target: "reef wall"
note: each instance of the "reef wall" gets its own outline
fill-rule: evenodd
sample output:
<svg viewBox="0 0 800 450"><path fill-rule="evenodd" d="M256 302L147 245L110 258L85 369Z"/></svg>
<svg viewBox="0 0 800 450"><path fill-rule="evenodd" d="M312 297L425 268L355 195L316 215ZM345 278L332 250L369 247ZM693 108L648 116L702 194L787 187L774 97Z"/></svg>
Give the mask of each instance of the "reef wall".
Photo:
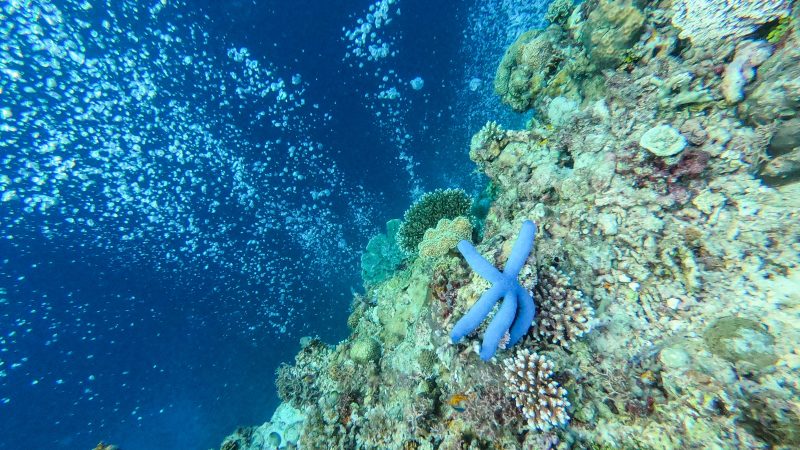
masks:
<svg viewBox="0 0 800 450"><path fill-rule="evenodd" d="M574 6L570 1L555 1L548 12L550 27L522 34L499 63L494 89L512 109L535 112L526 130L507 130L490 122L474 136L469 155L490 180L493 201L484 219L470 213L477 250L491 263L503 268L522 221L531 219L539 226L534 249L518 279L533 294L538 310L532 329L520 344L500 350L490 362L482 362L475 350L486 325L457 345L448 336L453 325L489 286L454 249L449 217L426 232L424 240L441 238L438 252L410 253L390 276L366 285L367 294L353 299L350 338L333 346L308 338L294 363L278 370L277 387L284 402L272 422L228 436L222 449L315 448L467 449L600 448L661 449L698 448L797 448L800 444L800 330L800 162L800 110L800 40L796 32L797 8L790 2L724 2L712 0L634 1L589 0Z"/></svg>

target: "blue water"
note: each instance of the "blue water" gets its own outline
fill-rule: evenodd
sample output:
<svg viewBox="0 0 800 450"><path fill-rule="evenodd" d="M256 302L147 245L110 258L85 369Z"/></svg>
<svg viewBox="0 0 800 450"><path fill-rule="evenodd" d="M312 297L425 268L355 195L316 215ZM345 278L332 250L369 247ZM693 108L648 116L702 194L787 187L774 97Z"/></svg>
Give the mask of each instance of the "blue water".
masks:
<svg viewBox="0 0 800 450"><path fill-rule="evenodd" d="M360 290L359 252L387 220L398 217L419 193L439 187L461 187L476 193L485 182L475 175L467 154L469 138L488 118L513 120L490 92L494 67L504 48L521 31L539 24L546 2L437 2L398 0L387 6L391 22L374 31L394 54L374 59L356 56L346 34L370 15L370 2L164 1L6 0L0 4L0 327L0 448L82 449L106 441L126 449L213 448L237 426L266 422L278 402L273 386L275 368L295 355L300 337L314 334L331 343L347 336L345 321L352 292ZM425 82L418 91L409 82L417 76Z"/></svg>

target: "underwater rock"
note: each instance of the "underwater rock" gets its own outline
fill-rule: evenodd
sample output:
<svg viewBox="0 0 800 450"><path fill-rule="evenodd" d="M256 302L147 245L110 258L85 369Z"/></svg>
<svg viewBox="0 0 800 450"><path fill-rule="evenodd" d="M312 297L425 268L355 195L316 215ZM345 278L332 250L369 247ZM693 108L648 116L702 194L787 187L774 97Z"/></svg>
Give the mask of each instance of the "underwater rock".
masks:
<svg viewBox="0 0 800 450"><path fill-rule="evenodd" d="M545 20L552 24L565 25L567 20L572 12L574 4L573 0L555 0L549 5L545 15Z"/></svg>
<svg viewBox="0 0 800 450"><path fill-rule="evenodd" d="M600 0L589 14L586 23L582 26L581 41L589 54L592 62L601 69L618 67L625 59L627 51L638 41L643 29L644 17L641 11L632 0L615 1L611 0Z"/></svg>
<svg viewBox="0 0 800 450"><path fill-rule="evenodd" d="M304 426L305 416L300 410L292 407L286 403L282 403L274 412L269 422L257 427L241 428L224 440L220 450L267 450L292 449L296 448Z"/></svg>
<svg viewBox="0 0 800 450"><path fill-rule="evenodd" d="M443 257L456 247L459 241L472 238L472 225L467 217L461 216L454 219L441 219L438 223L435 228L429 229L425 232L423 239L418 246L418 252L420 256L427 258Z"/></svg>
<svg viewBox="0 0 800 450"><path fill-rule="evenodd" d="M369 338L361 338L353 341L349 354L351 359L357 363L376 362L381 358L381 348L379 343L375 339Z"/></svg>
<svg viewBox="0 0 800 450"><path fill-rule="evenodd" d="M704 190L692 199L692 204L705 214L710 215L715 210L725 204L726 200L725 196L723 194L716 192L712 192L708 190Z"/></svg>
<svg viewBox="0 0 800 450"><path fill-rule="evenodd" d="M667 125L660 125L646 131L639 140L639 145L657 156L664 157L673 156L683 151L687 144L686 140L674 127Z"/></svg>
<svg viewBox="0 0 800 450"><path fill-rule="evenodd" d="M765 41L745 40L737 45L734 58L725 68L722 82L720 86L723 96L730 104L738 103L744 99L744 86L755 77L757 67L764 63L772 55L772 46Z"/></svg>
<svg viewBox="0 0 800 450"><path fill-rule="evenodd" d="M718 320L707 329L704 335L704 339L711 352L731 362L746 362L760 368L772 365L777 361L773 346L775 338L767 332L762 325L753 320L737 317L727 317Z"/></svg>
<svg viewBox="0 0 800 450"><path fill-rule="evenodd" d="M578 111L578 103L575 101L562 96L560 96L551 100L547 107L547 118L552 125L556 127L561 127L567 124L574 116Z"/></svg>
<svg viewBox="0 0 800 450"><path fill-rule="evenodd" d="M693 45L713 48L720 45L725 41L735 41L756 31L759 26L789 15L792 1L786 0L756 1L738 0L674 0L672 4L672 24L681 31L679 35L681 39L689 39Z"/></svg>
<svg viewBox="0 0 800 450"><path fill-rule="evenodd" d="M532 30L522 34L506 52L503 57L497 70L494 82L495 92L501 97L502 101L518 112L523 112L533 107L537 95L545 88L557 71L559 65L566 57L559 45L555 45L562 39L563 34L558 27L551 27L544 30Z"/></svg>
<svg viewBox="0 0 800 450"><path fill-rule="evenodd" d="M505 145L506 136L504 131L495 121L489 121L471 138L470 147L470 158L479 165L482 165L497 158Z"/></svg>
<svg viewBox="0 0 800 450"><path fill-rule="evenodd" d="M685 350L677 346L669 347L662 350L659 354L659 360L665 366L672 369L685 369L691 362L691 358Z"/></svg>
<svg viewBox="0 0 800 450"><path fill-rule="evenodd" d="M741 407L743 418L743 426L775 448L800 448L800 413L796 405L796 398L788 398L785 394L768 389L752 386L747 386L746 396Z"/></svg>
<svg viewBox="0 0 800 450"><path fill-rule="evenodd" d="M777 120L784 121L800 115L800 40L794 33L785 46L778 47L771 57L760 66L755 81L746 87L745 99L740 107L743 116L751 123L759 125L769 124Z"/></svg>
<svg viewBox="0 0 800 450"><path fill-rule="evenodd" d="M800 146L789 152L769 159L761 169L759 173L766 182L775 185L787 184L800 181Z"/></svg>
<svg viewBox="0 0 800 450"><path fill-rule="evenodd" d="M392 275L397 267L401 264L405 256L397 243L396 236L401 224L400 219L393 219L386 223L386 234L379 234L370 239L364 252L361 257L361 262L362 278L365 284L369 285L381 282Z"/></svg>
<svg viewBox="0 0 800 450"><path fill-rule="evenodd" d="M279 397L293 407L298 408L305 404L315 402L322 394L322 387L324 383L320 383L320 374L327 365L332 353L330 348L318 339L312 339L308 344L304 346L296 356L294 365L283 364L277 369L275 382Z"/></svg>
<svg viewBox="0 0 800 450"><path fill-rule="evenodd" d="M793 118L781 123L781 124L773 133L769 143L768 152L771 156L778 156L792 151L800 146L800 118Z"/></svg>

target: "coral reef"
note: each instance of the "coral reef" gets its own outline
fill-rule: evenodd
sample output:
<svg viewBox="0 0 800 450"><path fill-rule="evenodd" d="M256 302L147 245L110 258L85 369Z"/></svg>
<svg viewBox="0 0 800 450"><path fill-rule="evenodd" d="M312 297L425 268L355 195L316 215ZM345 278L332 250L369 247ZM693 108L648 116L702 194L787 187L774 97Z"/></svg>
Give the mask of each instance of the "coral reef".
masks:
<svg viewBox="0 0 800 450"><path fill-rule="evenodd" d="M510 388L510 394L522 412L530 427L539 430L547 430L554 426L562 425L569 420L567 409L570 405L566 398L566 391L552 380L552 371L553 365L543 357L526 349L521 349L514 356L503 361L504 366L504 375Z"/></svg>
<svg viewBox="0 0 800 450"><path fill-rule="evenodd" d="M680 37L686 39L690 39L693 44L703 46L720 45L723 41L741 38L754 33L760 25L789 16L791 1L787 0L760 1L748 0L675 0L672 5L672 23L681 30Z"/></svg>
<svg viewBox="0 0 800 450"><path fill-rule="evenodd" d="M536 326L536 334L555 344L566 347L591 330L593 324L594 310L583 297L583 293L571 287L569 278L564 274L551 266L541 271L536 289L539 307L538 318Z"/></svg>
<svg viewBox="0 0 800 450"><path fill-rule="evenodd" d="M439 189L425 194L418 200L405 212L403 221L397 233L397 241L401 249L408 253L415 253L427 230L436 227L440 219L454 219L468 214L471 204L471 200L463 190L457 189L449 189L443 190Z"/></svg>
<svg viewBox="0 0 800 450"><path fill-rule="evenodd" d="M589 14L586 22L581 31L581 39L585 48L589 53L590 60L599 68L615 68L625 61L625 51L637 42L643 30L644 16L633 0L600 0Z"/></svg>
<svg viewBox="0 0 800 450"><path fill-rule="evenodd" d="M455 248L459 241L471 239L473 228L468 218L461 216L451 220L447 219L441 219L438 223L435 228L429 229L424 234L423 239L418 246L418 252L420 256L428 258L434 258L443 256Z"/></svg>
<svg viewBox="0 0 800 450"><path fill-rule="evenodd" d="M523 449L527 448L650 449L718 448L788 449L800 446L800 349L800 75L800 43L794 26L785 27L776 40L763 41L790 12L788 2L678 0L671 2L611 2L592 0L574 5L568 17L554 5L551 27L523 34L508 50L497 72L497 92L511 108L533 115L524 129L506 129L491 121L472 137L469 156L490 181L479 241L461 249L469 264L449 249L427 259L417 252L425 234L435 235L439 220L468 215L469 200L457 193L459 208L430 206L422 200L407 212L404 248L412 253L391 276L365 285L366 293L355 297L348 338L332 347L310 341L293 365L280 369L277 386L286 406L296 405L303 418L296 444L301 448ZM512 349L504 328L491 349L501 363L483 361L478 339L490 326L483 317L508 315L493 303L503 290L491 287L502 266L516 268L508 283L533 294L538 311L531 328ZM591 28L618 18L614 10L636 8L628 38L594 36ZM538 236L531 253L516 251L514 237L525 219L537 222ZM489 291L493 302L470 322L470 335L453 325ZM464 341L454 346L449 336L455 329Z"/></svg>
<svg viewBox="0 0 800 450"><path fill-rule="evenodd" d="M640 139L639 144L640 145L655 155L663 157L673 156L683 151L687 145L687 141L685 137L672 127L668 125L659 125L645 132Z"/></svg>
<svg viewBox="0 0 800 450"><path fill-rule="evenodd" d="M386 223L386 234L379 234L373 237L368 243L366 249L362 254L361 259L362 278L366 284L374 284L382 281L392 275L397 267L400 265L404 258L404 253L399 247L397 243L396 237L402 221L394 219Z"/></svg>
<svg viewBox="0 0 800 450"><path fill-rule="evenodd" d="M562 39L564 32L560 27L555 25L543 30L532 30L522 34L506 52L497 70L494 81L495 92L501 97L502 101L518 112L524 112L534 107L537 96L542 92L566 94L576 89L575 82L569 74L580 76L569 69L576 63L580 64L581 55L571 48L563 48L557 45Z"/></svg>
<svg viewBox="0 0 800 450"><path fill-rule="evenodd" d="M743 90L746 84L754 78L756 68L765 62L772 53L772 47L765 41L746 40L739 43L736 47L735 53L733 61L726 66L722 82L720 88L725 99L732 104L740 102L744 98L744 94Z"/></svg>
<svg viewBox="0 0 800 450"><path fill-rule="evenodd" d="M557 24L561 25L565 24L573 9L573 0L555 0L549 5L545 15L545 20L553 24Z"/></svg>

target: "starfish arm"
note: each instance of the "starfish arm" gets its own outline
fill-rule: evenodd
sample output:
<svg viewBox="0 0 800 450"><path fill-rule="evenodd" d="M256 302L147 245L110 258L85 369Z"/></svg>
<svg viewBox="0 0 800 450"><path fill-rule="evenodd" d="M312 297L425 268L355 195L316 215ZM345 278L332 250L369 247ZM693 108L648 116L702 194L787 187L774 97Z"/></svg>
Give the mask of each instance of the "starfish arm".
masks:
<svg viewBox="0 0 800 450"><path fill-rule="evenodd" d="M513 247L504 269L504 274L516 276L521 270L528 258L533 246L534 240L537 230L535 223L529 220L523 222L521 229Z"/></svg>
<svg viewBox="0 0 800 450"><path fill-rule="evenodd" d="M534 319L536 311L535 304L532 297L525 288L519 286L516 288L518 300L516 317L509 331L510 333L509 347L515 344L526 335Z"/></svg>
<svg viewBox="0 0 800 450"><path fill-rule="evenodd" d="M484 293L474 305L470 309L454 326L451 332L451 339L454 344L476 329L491 311L497 301L504 294L504 287L501 285L494 285Z"/></svg>
<svg viewBox="0 0 800 450"><path fill-rule="evenodd" d="M487 361L493 357L496 352L500 342L514 320L515 315L517 308L517 301L516 294L513 290L509 290L506 294L504 299L500 307L492 320L487 327L484 336L480 351L480 356L482 360Z"/></svg>
<svg viewBox="0 0 800 450"><path fill-rule="evenodd" d="M485 279L494 284L502 278L502 273L496 269L493 265L486 261L469 241L465 240L461 240L457 246L458 249L472 269Z"/></svg>

